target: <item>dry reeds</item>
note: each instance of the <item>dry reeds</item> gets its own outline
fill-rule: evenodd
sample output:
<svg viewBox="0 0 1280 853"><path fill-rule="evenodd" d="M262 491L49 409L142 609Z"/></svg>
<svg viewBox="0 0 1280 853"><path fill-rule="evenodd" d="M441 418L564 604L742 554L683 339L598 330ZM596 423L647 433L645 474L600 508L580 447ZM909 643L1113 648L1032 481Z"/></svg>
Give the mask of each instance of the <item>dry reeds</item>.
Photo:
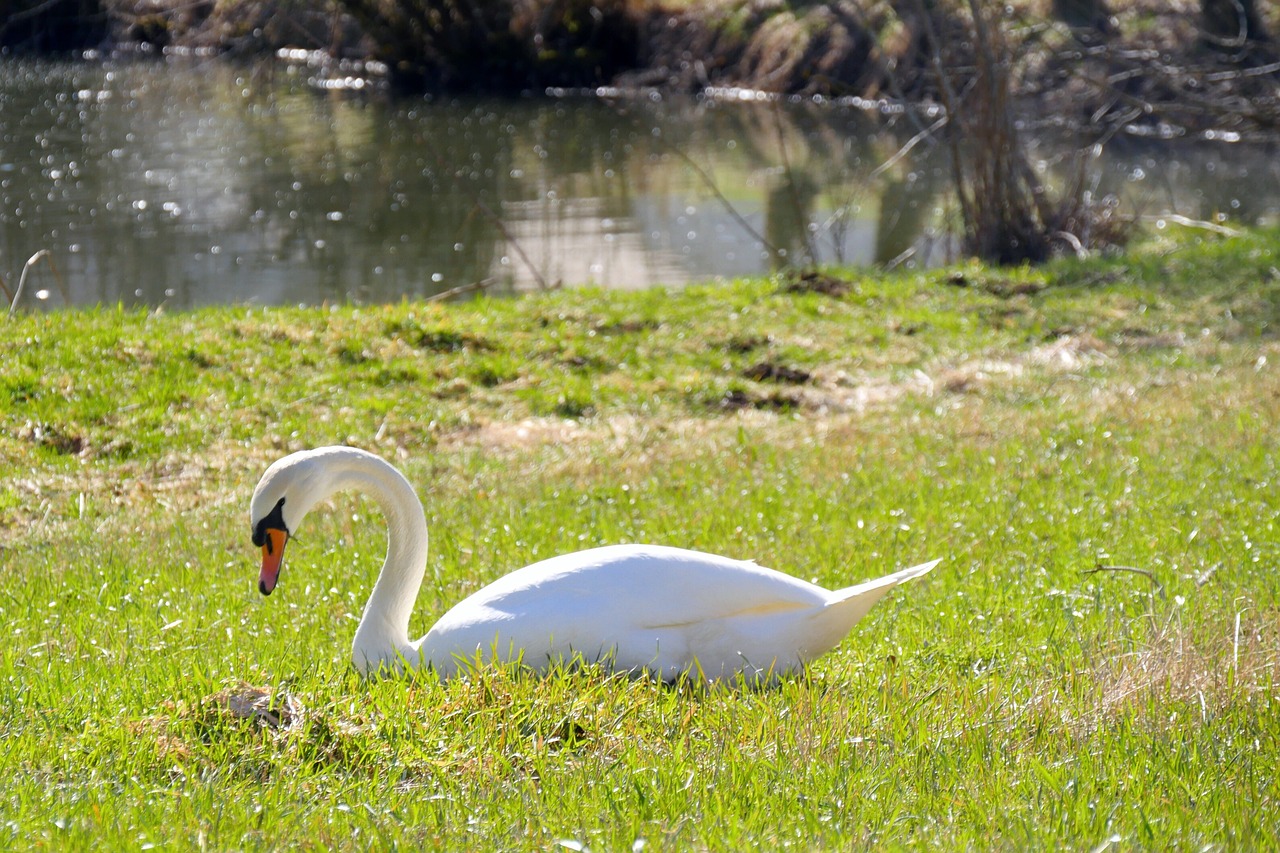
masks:
<svg viewBox="0 0 1280 853"><path fill-rule="evenodd" d="M1012 51L1001 28L994 25L975 0L969 0L972 70L958 83L955 58L946 54L930 13L920 4L920 18L933 45L933 67L948 118L954 182L964 228L963 243L968 254L1000 265L1044 261L1061 248L1083 255L1091 248L1123 244L1130 228L1114 216L1114 205L1093 199L1087 184L1088 164L1097 147L1077 156L1075 172L1055 200L1033 168L1017 127L1012 78Z"/></svg>

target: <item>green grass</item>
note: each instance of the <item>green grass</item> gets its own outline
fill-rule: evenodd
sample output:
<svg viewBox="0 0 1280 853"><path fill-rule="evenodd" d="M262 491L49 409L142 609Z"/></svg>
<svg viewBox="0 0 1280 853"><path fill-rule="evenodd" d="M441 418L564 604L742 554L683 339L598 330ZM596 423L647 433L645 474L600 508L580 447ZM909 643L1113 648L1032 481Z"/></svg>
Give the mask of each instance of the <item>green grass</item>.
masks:
<svg viewBox="0 0 1280 853"><path fill-rule="evenodd" d="M15 848L417 848L590 849L930 847L1034 849L1268 847L1280 820L1277 565L1280 549L1280 233L1151 245L1125 258L1010 272L975 267L888 277L858 276L844 297L789 293L780 281L758 280L671 292L565 292L516 301L321 310L224 308L177 315L104 310L19 317L0 328L0 825L0 840ZM309 518L273 597L258 596L246 505L261 469L287 449L348 440L402 465L426 503L433 550L412 633L481 584L541 556L617 541L655 541L745 557L834 586L942 555L933 574L896 591L806 677L762 693L671 689L585 671L536 678L497 670L443 686L427 678L362 683L347 665L351 637L385 545L374 505L351 495ZM267 689L292 711L278 728L236 716L224 704L243 682ZM808 371L808 383L747 378L760 363Z"/></svg>

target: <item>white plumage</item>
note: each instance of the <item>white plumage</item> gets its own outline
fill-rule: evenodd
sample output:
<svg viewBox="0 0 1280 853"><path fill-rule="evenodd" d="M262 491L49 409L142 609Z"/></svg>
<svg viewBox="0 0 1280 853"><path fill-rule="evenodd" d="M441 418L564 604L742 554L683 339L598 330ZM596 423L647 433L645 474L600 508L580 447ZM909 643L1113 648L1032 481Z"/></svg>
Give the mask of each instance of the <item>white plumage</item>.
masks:
<svg viewBox="0 0 1280 853"><path fill-rule="evenodd" d="M426 566L427 530L420 502L405 477L377 456L354 448L333 447L295 453L272 464L260 481L251 504L254 542L264 548L259 587L267 595L275 588L287 539L314 505L335 492L351 488L367 492L382 506L389 528L387 557L356 632L352 662L363 673L428 665L447 679L479 660L518 660L537 670L580 656L616 671L644 673L670 681L685 675L695 680L713 681L743 676L752 683L792 673L837 645L875 603L897 584L930 572L937 560L834 592L755 563L655 544L606 546L549 558L513 572L480 589L444 614L423 639L410 641L407 626Z"/></svg>

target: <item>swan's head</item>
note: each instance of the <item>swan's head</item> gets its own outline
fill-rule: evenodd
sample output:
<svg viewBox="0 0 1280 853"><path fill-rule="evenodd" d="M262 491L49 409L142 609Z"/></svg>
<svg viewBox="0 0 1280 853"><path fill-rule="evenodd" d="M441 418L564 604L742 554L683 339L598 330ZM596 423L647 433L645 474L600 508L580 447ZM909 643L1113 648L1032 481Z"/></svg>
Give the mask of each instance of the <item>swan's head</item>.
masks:
<svg viewBox="0 0 1280 853"><path fill-rule="evenodd" d="M285 546L308 512L327 492L329 461L325 449L296 452L278 460L267 469L254 491L250 511L253 544L262 549L262 564L259 579L259 591L268 596L276 586L283 561Z"/></svg>

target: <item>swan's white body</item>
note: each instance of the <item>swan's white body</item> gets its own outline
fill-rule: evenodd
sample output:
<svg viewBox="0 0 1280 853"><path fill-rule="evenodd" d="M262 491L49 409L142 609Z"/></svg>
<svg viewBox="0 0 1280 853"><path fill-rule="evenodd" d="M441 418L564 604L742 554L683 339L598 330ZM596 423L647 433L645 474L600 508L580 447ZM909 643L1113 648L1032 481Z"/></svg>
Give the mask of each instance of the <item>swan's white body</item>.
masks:
<svg viewBox="0 0 1280 853"><path fill-rule="evenodd" d="M751 562L670 547L647 545L609 546L557 556L514 571L474 593L446 613L421 640L410 641L407 624L426 567L427 533L422 507L409 483L391 466L374 455L352 448L338 447L298 452L273 463L257 486L251 508L255 543L265 546L260 588L265 595L274 589L288 535L312 506L340 489L357 488L377 499L389 525L388 555L354 637L353 662L363 673L427 665L446 678L482 660L518 661L537 670L579 656L617 671L646 673L669 681L686 676L710 681L742 676L753 682L789 674L834 647L890 588L931 571L937 560L834 592Z"/></svg>

